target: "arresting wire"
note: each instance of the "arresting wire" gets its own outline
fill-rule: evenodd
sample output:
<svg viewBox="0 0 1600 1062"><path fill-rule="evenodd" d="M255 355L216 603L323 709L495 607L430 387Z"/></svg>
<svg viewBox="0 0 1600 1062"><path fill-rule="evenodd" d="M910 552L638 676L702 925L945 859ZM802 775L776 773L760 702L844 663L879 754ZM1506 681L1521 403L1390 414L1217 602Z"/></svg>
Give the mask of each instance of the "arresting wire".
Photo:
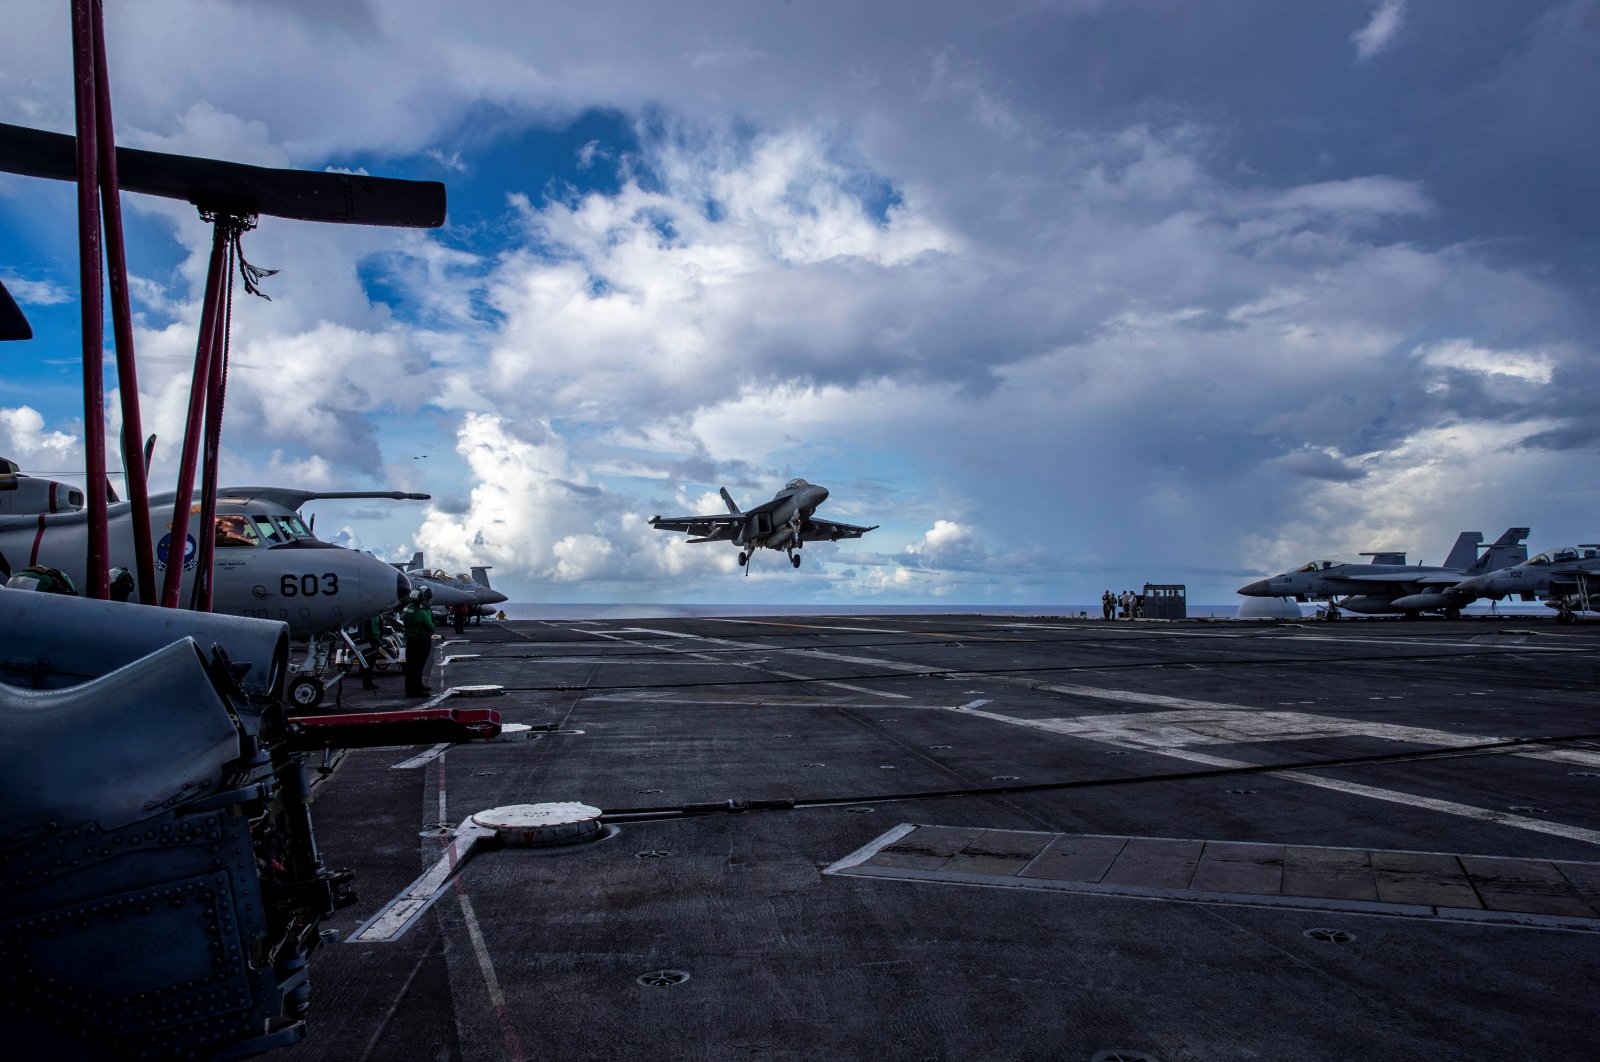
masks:
<svg viewBox="0 0 1600 1062"><path fill-rule="evenodd" d="M613 823L674 819L711 814L804 809L833 806L874 804L971 797L984 797L1187 781L1248 775L1499 754L1544 746L1570 745L1600 740L1600 733L1502 739L1446 749L1410 751L1135 775L1116 777L919 791L885 794L753 799L732 798L724 801L650 807L610 809L601 813L602 822Z"/></svg>

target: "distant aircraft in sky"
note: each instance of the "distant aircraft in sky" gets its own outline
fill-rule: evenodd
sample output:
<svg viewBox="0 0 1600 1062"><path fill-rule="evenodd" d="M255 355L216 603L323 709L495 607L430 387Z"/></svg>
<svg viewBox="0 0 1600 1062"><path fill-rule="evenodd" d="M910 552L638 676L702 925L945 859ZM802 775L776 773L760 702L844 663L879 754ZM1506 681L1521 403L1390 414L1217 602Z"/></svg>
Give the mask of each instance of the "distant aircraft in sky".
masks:
<svg viewBox="0 0 1600 1062"><path fill-rule="evenodd" d="M1528 557L1524 543L1531 530L1527 528L1510 528L1479 557L1483 533L1462 531L1442 566L1407 565L1403 553L1363 553L1369 563L1343 563L1326 560L1313 561L1293 570L1239 587L1238 594L1254 597L1292 597L1299 601L1315 599L1328 601L1327 619L1338 618L1340 609L1365 614L1440 612L1454 619L1461 608L1481 595L1464 589L1465 579L1517 564Z"/></svg>
<svg viewBox="0 0 1600 1062"><path fill-rule="evenodd" d="M725 487L719 490L729 513L700 516L664 518L658 515L651 518L651 526L659 530L683 532L693 535L689 542L729 541L739 549L738 564L749 571L748 565L755 549L762 547L785 551L795 569L801 565L801 557L795 553L807 541L835 541L846 538L858 538L880 525L859 526L818 519L812 514L829 495L827 488L797 478L791 480L770 500L747 511L741 511Z"/></svg>

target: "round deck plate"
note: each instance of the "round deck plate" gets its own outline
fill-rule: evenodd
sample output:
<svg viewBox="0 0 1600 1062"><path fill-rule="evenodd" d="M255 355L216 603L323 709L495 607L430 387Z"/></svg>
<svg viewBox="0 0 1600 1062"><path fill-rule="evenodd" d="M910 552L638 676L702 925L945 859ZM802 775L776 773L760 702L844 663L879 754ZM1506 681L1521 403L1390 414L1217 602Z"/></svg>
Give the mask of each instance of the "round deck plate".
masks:
<svg viewBox="0 0 1600 1062"><path fill-rule="evenodd" d="M534 847L569 844L595 839L601 836L600 809L577 802L551 802L547 803L510 805L484 810L473 815L473 821L479 826L493 830L505 844Z"/></svg>

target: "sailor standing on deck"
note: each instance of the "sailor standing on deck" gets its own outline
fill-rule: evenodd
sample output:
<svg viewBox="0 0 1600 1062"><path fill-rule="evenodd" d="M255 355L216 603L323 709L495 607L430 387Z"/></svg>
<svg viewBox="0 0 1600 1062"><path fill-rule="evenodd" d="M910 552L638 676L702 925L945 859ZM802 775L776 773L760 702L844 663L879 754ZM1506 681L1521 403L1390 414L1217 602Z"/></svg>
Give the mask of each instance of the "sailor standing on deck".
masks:
<svg viewBox="0 0 1600 1062"><path fill-rule="evenodd" d="M378 690L373 677L376 663L381 654L384 634L384 620L382 612L371 616L361 625L359 639L357 644L360 673L364 690Z"/></svg>
<svg viewBox="0 0 1600 1062"><path fill-rule="evenodd" d="M431 652L433 632L435 627L433 614L429 604L433 593L427 587L413 590L401 616L405 637L406 658L404 666L405 696L422 698L432 689L422 683L428 659Z"/></svg>
<svg viewBox="0 0 1600 1062"><path fill-rule="evenodd" d="M1116 599L1107 588L1102 595L1103 620L1112 620L1115 611Z"/></svg>

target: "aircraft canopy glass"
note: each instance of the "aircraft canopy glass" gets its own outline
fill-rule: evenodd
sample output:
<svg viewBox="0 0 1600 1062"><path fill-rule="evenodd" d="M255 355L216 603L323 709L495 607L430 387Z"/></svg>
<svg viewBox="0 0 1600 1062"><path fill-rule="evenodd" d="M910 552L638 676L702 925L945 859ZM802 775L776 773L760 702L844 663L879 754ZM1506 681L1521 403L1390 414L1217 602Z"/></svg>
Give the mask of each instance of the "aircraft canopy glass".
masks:
<svg viewBox="0 0 1600 1062"><path fill-rule="evenodd" d="M291 541L297 538L308 538L313 537L302 522L295 516L284 518L273 516L256 516L254 520L263 541L270 545L278 544Z"/></svg>
<svg viewBox="0 0 1600 1062"><path fill-rule="evenodd" d="M1293 570L1296 573L1305 573L1331 568L1335 563L1329 560L1323 560L1319 561L1311 561Z"/></svg>
<svg viewBox="0 0 1600 1062"><path fill-rule="evenodd" d="M262 540L269 544L274 544L284 542L285 538L269 518L264 516L258 516L253 519L258 527Z"/></svg>
<svg viewBox="0 0 1600 1062"><path fill-rule="evenodd" d="M785 489L796 489L805 487L809 485L803 478L796 478L786 482Z"/></svg>
<svg viewBox="0 0 1600 1062"><path fill-rule="evenodd" d="M1567 562L1600 559L1600 547L1590 546L1578 546L1576 547L1563 547L1539 554L1529 559L1526 563L1532 566L1545 566Z"/></svg>
<svg viewBox="0 0 1600 1062"><path fill-rule="evenodd" d="M236 514L219 514L214 519L214 543L217 548L255 547L261 544L255 525L248 516Z"/></svg>

